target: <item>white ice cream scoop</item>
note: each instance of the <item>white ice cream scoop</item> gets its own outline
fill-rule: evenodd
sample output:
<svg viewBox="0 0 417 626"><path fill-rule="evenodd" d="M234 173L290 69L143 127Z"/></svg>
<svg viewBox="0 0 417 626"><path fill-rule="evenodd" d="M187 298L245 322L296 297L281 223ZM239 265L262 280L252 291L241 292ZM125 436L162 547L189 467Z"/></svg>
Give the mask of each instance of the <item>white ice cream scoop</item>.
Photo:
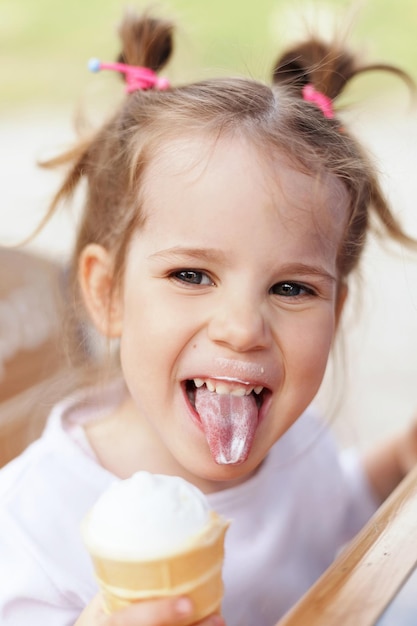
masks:
<svg viewBox="0 0 417 626"><path fill-rule="evenodd" d="M155 474L142 471L125 480L116 481L102 494L90 512L84 531L84 536L90 547L103 555L114 558L151 559L169 555L183 549L190 539L198 535L210 520L210 508L204 495L198 488L179 477Z"/></svg>

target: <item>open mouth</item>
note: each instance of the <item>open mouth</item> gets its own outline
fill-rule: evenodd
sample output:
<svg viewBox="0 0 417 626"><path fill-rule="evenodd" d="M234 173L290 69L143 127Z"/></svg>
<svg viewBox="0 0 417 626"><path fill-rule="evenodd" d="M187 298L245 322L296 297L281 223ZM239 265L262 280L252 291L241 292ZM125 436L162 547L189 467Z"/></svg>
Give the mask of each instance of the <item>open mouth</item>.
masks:
<svg viewBox="0 0 417 626"><path fill-rule="evenodd" d="M222 465L236 465L244 462L250 454L262 413L265 400L272 392L265 387L237 381L207 378L195 378L185 381L186 396L205 435L211 455L215 462Z"/></svg>
<svg viewBox="0 0 417 626"><path fill-rule="evenodd" d="M206 379L197 378L185 380L185 388L188 399L192 407L196 410L195 400L196 390L205 386L211 392L221 395L229 395L239 397L250 396L251 394L254 398L259 411L262 406L264 401L270 392L266 387L260 386L255 386L244 383L232 383L228 381L213 379Z"/></svg>

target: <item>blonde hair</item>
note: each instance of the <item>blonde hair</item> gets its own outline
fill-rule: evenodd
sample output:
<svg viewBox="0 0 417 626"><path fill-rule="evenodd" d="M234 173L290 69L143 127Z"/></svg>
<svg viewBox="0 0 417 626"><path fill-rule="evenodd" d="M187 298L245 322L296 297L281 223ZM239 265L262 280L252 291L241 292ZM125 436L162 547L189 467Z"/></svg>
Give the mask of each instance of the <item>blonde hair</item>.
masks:
<svg viewBox="0 0 417 626"><path fill-rule="evenodd" d="M357 266L372 222L376 223L381 231L395 241L415 246L416 242L405 233L391 211L382 192L374 169L363 149L337 118L327 119L315 104L304 101L301 89L308 83L334 101L353 77L368 70L385 70L394 72L410 83L408 76L398 68L385 65L360 65L352 54L336 43L326 44L311 36L309 40L285 52L274 65L271 85L245 78L220 78L173 87L167 91L136 91L128 96L114 115L92 138L82 141L70 151L50 161L48 167L67 163L71 168L52 201L46 220L54 212L59 204L70 197L82 179L88 181L84 212L74 253L74 266L85 245L92 242L100 244L113 254L116 283L122 279L126 251L132 235L141 225L143 220L141 186L144 171L158 148L171 139L196 133L217 137L239 133L260 150L284 153L296 167L314 175L332 175L342 183L349 196L349 217L337 259L340 280L344 280ZM139 17L129 13L123 21L119 31L123 48L118 60L133 65L142 65L158 71L169 61L173 48L173 24L145 14Z"/></svg>

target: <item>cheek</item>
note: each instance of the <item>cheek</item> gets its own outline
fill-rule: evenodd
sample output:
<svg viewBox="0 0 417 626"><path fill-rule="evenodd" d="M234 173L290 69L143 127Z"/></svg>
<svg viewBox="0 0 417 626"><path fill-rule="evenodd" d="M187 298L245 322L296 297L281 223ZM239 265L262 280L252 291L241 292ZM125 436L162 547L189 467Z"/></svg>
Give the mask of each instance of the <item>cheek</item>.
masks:
<svg viewBox="0 0 417 626"><path fill-rule="evenodd" d="M334 313L329 311L327 314L318 316L316 320L312 320L308 323L299 323L294 326L291 333L287 337L288 340L286 353L288 365L292 362L294 374L303 378L304 382L315 387L320 385L326 366L334 335L335 327Z"/></svg>
<svg viewBox="0 0 417 626"><path fill-rule="evenodd" d="M124 314L120 342L120 354L122 367L128 376L141 377L142 382L154 383L156 376L161 373L164 368L171 367L177 356L180 352L185 341L182 329L182 319L166 302L162 302L151 293L141 294L132 292L125 298L124 307Z"/></svg>

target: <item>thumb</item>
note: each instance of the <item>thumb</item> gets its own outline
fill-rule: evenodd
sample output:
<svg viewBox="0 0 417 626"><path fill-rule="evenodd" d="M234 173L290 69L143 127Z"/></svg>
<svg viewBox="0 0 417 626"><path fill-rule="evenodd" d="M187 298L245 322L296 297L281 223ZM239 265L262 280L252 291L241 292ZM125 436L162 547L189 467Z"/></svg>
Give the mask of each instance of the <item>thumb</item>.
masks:
<svg viewBox="0 0 417 626"><path fill-rule="evenodd" d="M87 606L81 614L78 619L73 626L96 626L105 625L108 617L105 613L103 607L103 603L101 595L98 593L93 599Z"/></svg>

